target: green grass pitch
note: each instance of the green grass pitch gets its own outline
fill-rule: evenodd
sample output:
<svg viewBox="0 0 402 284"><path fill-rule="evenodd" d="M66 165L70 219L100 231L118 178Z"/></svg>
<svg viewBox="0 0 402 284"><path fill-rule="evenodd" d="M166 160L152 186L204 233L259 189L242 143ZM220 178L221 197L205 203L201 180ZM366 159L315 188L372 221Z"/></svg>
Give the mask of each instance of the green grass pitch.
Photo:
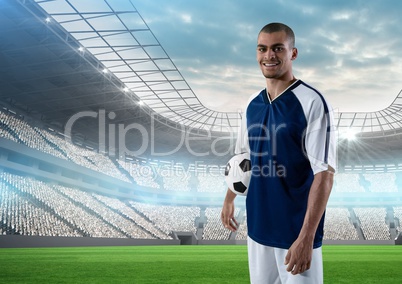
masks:
<svg viewBox="0 0 402 284"><path fill-rule="evenodd" d="M0 283L154 283L248 283L247 250L246 246L242 245L233 246L229 245L221 246L209 245L211 246L154 246L120 247L50 248L12 249L0 249ZM362 245L356 246L328 245L323 247L325 283L379 283L383 284L392 283L402 283L402 246L368 246Z"/></svg>

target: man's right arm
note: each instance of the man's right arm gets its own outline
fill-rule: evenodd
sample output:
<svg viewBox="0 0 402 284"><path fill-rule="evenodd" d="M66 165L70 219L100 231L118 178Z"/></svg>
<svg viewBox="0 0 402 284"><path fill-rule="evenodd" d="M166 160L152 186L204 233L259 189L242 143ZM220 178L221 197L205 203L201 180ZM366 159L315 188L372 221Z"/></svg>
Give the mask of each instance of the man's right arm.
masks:
<svg viewBox="0 0 402 284"><path fill-rule="evenodd" d="M221 213L221 219L222 223L225 227L233 232L236 231L239 225L237 221L234 216L235 207L234 205L234 201L237 195L234 193L229 189L228 188Z"/></svg>

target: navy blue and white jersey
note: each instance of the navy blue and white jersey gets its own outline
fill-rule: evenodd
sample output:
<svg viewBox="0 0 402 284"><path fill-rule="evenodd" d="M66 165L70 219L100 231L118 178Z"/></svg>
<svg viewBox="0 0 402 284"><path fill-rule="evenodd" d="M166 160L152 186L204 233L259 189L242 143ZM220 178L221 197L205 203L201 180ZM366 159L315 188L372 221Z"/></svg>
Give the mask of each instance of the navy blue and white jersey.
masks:
<svg viewBox="0 0 402 284"><path fill-rule="evenodd" d="M252 175L246 200L248 235L255 241L264 245L281 248L288 249L297 238L302 226L307 208L308 196L315 174L330 168L336 169L336 134L333 123L333 111L325 99L318 91L298 79L276 98L271 101L265 89L253 95L249 101L240 127L236 145L236 153L250 152ZM324 220L323 216L318 227L314 241L314 248L320 247L322 243Z"/></svg>

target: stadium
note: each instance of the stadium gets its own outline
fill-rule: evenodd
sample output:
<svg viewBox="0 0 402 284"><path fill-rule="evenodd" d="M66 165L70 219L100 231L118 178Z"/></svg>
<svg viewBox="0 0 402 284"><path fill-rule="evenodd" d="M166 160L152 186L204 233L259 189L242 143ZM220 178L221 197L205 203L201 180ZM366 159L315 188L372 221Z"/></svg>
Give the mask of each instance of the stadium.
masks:
<svg viewBox="0 0 402 284"><path fill-rule="evenodd" d="M202 104L134 6L129 10L121 11L117 1L100 1L109 8L103 12L82 10L68 1L19 1L1 1L0 59L1 63L0 94L0 248L141 246L212 245L245 245L247 231L244 198L236 198L236 217L240 222L239 231L232 233L221 225L220 212L226 189L223 172L227 162L233 154L241 114L236 112L221 112L209 109ZM338 171L327 209L324 240L326 245L402 245L402 93L398 93L391 106L376 112L339 112L335 114L338 131Z"/></svg>

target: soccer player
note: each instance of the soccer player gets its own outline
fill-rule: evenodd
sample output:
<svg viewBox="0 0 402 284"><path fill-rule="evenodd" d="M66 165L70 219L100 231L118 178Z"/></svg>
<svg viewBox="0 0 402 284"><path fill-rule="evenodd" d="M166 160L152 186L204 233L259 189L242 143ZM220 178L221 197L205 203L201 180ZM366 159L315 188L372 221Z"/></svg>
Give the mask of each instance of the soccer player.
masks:
<svg viewBox="0 0 402 284"><path fill-rule="evenodd" d="M298 54L295 44L295 37L291 28L281 23L270 23L262 28L258 36L257 49L257 61L266 80L266 87L252 96L249 101L243 117L237 140L235 152L240 153L248 151L251 159L252 173L246 200L248 235L247 241L250 278L252 284L267 283L305 284L323 283L322 243L325 209L333 184L333 177L336 166L336 143L332 109L322 95L315 89L293 75L292 65ZM221 216L223 225L232 231L236 231L238 224L234 216L234 202L236 194L228 189L223 205Z"/></svg>

